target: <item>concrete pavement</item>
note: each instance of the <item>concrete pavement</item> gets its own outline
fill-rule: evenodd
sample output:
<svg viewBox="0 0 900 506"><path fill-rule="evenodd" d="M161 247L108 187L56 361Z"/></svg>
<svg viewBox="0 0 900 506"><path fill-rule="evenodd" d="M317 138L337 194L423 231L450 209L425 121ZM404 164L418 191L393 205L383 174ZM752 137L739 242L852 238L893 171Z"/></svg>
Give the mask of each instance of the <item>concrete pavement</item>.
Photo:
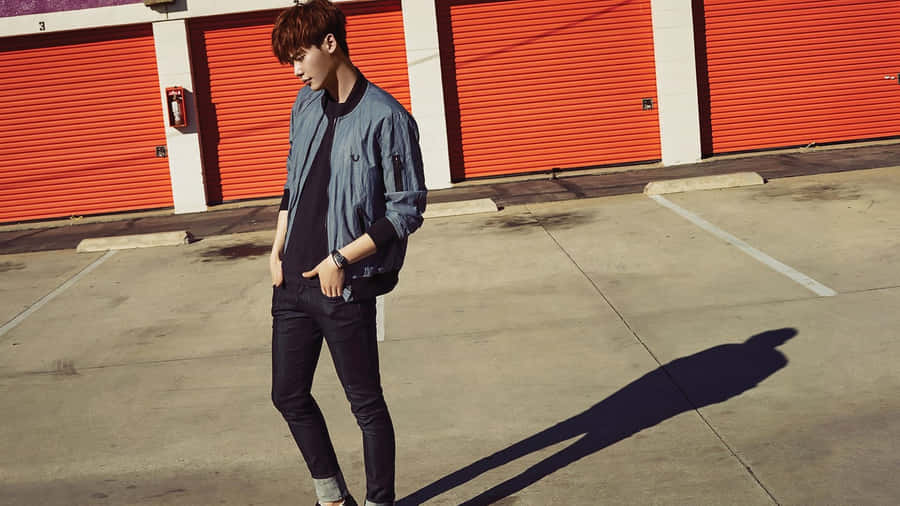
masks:
<svg viewBox="0 0 900 506"><path fill-rule="evenodd" d="M838 292L823 298L643 195L509 206L500 213L431 219L414 237L399 287L385 299L386 339L380 346L383 380L398 435L398 495L403 504L826 504L892 504L900 500L900 487L893 478L900 465L898 343L900 169L881 169L774 180L763 186L668 195L668 199ZM185 246L78 255L71 250L1 255L0 313L6 321L95 261L103 263L0 338L0 504L313 504L312 486L285 424L269 402L269 291L266 268L270 230L209 237ZM360 499L364 489L360 436L326 353L318 369L314 393L324 412L352 492Z"/></svg>

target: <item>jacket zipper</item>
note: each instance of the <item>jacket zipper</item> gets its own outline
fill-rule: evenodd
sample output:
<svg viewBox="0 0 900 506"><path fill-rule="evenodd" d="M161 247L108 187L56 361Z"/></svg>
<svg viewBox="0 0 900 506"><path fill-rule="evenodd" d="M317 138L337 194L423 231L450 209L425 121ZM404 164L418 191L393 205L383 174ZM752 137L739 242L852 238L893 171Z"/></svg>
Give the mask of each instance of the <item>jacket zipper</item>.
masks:
<svg viewBox="0 0 900 506"><path fill-rule="evenodd" d="M362 208L358 206L355 209L358 222L359 228L360 233L366 233L365 220Z"/></svg>
<svg viewBox="0 0 900 506"><path fill-rule="evenodd" d="M405 191L403 190L402 167L402 163L399 155L395 155L392 156L394 176L395 191L400 192Z"/></svg>

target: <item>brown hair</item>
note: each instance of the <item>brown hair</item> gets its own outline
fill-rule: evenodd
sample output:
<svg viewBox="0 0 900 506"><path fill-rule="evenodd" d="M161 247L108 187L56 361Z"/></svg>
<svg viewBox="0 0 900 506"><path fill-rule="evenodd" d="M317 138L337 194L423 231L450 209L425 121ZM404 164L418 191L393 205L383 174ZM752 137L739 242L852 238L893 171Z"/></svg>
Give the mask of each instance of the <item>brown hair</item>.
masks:
<svg viewBox="0 0 900 506"><path fill-rule="evenodd" d="M332 34L345 54L349 56L349 50L346 40L346 18L340 9L328 0L309 0L308 2L291 7L280 13L275 22L272 33L272 44L273 52L280 63L287 64L292 63L294 55L303 48L322 45L328 33Z"/></svg>

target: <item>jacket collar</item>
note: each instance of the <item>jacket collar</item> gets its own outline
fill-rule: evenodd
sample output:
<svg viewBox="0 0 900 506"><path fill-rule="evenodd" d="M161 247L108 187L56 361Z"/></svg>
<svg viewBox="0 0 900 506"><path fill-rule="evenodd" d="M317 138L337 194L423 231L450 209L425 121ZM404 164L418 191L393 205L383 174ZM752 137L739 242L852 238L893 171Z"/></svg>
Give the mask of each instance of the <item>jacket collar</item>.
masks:
<svg viewBox="0 0 900 506"><path fill-rule="evenodd" d="M334 118L346 115L353 111L360 102L366 90L368 82L361 72L357 71L357 79L347 99L344 103L340 103L332 99L327 91L323 93L322 100L322 106L326 116L330 118Z"/></svg>

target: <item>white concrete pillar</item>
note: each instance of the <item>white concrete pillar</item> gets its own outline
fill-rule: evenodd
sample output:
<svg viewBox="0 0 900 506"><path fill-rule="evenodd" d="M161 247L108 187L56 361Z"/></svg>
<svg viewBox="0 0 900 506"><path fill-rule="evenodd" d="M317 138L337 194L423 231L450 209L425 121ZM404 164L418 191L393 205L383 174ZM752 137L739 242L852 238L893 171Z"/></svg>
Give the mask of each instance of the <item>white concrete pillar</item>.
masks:
<svg viewBox="0 0 900 506"><path fill-rule="evenodd" d="M435 2L420 0L402 0L402 6L406 44L412 111L419 127L425 172L426 184L429 189L447 188L451 186L451 179L446 121Z"/></svg>
<svg viewBox="0 0 900 506"><path fill-rule="evenodd" d="M206 211L207 207L204 183L200 140L197 127L198 119L191 69L189 43L185 20L181 19L153 23L153 30L159 78L161 102L161 114L165 117L168 158L175 209L176 214ZM188 126L181 128L169 127L165 88L179 85L185 89Z"/></svg>
<svg viewBox="0 0 900 506"><path fill-rule="evenodd" d="M658 101L662 147L662 161L664 165L672 165L695 162L701 160L701 137L693 29L692 0L651 0Z"/></svg>

